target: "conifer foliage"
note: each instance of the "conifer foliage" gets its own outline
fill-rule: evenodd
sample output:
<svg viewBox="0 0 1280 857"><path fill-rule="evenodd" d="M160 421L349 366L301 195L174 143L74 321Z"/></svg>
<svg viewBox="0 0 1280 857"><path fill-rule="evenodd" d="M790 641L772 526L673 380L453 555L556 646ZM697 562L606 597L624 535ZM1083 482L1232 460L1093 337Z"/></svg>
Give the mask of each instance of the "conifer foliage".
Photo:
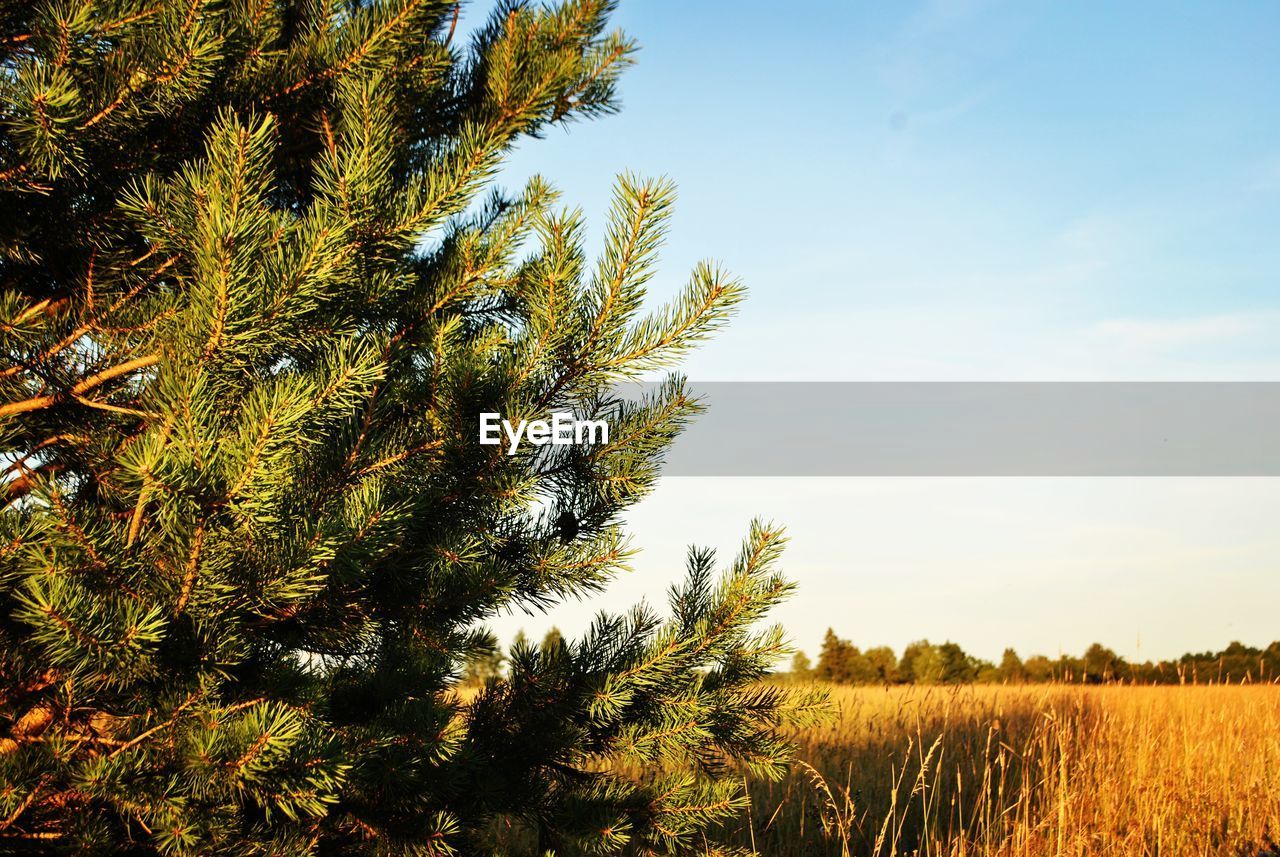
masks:
<svg viewBox="0 0 1280 857"><path fill-rule="evenodd" d="M775 572L780 532L756 524L732 566L717 576L711 554L695 550L665 619L646 607L600 619L584 639L516 650L506 672L472 698L456 692L467 657L489 640L483 623L503 609L535 609L600 590L629 557L618 515L653 485L665 447L698 407L675 375L641 403L611 394L614 383L665 367L723 323L743 292L717 267L702 264L674 303L646 315L642 302L674 196L668 183L621 178L599 262L587 261L582 220L540 179L513 194L488 189L506 150L558 123L613 111L615 86L634 46L609 28L607 0L570 0L548 8L505 1L463 40L451 0L0 0L0 491L0 852L170 854L490 854L493 828L526 830L528 847L563 854L703 852L705 830L740 805L742 775L776 776L788 752L779 728L814 711L816 699L757 682L786 647L758 622L791 586ZM479 412L522 420L564 410L611 422L608 445L505 448L477 444Z"/></svg>

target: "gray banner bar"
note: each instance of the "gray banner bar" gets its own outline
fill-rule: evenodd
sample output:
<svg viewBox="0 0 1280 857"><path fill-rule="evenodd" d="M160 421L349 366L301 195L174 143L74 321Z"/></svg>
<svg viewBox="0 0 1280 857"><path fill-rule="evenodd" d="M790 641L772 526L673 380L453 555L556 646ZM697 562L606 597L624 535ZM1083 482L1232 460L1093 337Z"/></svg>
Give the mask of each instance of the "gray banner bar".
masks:
<svg viewBox="0 0 1280 857"><path fill-rule="evenodd" d="M1280 382L1057 383L977 382L789 383L691 383L691 389L709 408L673 445L662 473L674 476L1280 476Z"/></svg>

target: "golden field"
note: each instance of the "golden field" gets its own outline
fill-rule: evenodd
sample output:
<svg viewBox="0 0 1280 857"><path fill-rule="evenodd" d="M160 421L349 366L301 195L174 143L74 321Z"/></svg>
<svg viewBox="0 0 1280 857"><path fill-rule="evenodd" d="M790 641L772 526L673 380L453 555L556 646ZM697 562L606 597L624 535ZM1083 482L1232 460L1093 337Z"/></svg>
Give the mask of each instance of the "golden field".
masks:
<svg viewBox="0 0 1280 857"><path fill-rule="evenodd" d="M1280 729L1280 686L1053 686L831 687L836 719L799 733L801 762L784 782L750 784L751 811L731 833L738 845L768 857L803 855L1183 855L1280 856Z"/></svg>

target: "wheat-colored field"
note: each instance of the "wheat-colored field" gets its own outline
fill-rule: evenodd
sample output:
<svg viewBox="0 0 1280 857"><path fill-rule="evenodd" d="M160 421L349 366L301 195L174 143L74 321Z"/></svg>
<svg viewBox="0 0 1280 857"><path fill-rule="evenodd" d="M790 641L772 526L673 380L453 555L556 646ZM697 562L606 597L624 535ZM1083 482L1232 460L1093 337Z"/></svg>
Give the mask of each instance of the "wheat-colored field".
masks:
<svg viewBox="0 0 1280 857"><path fill-rule="evenodd" d="M785 782L751 784L752 811L732 833L739 845L767 857L798 855L1162 855L1280 856L1273 840L1280 840L1280 686L1018 686L855 688L831 688L838 714L833 722L801 732L801 763Z"/></svg>

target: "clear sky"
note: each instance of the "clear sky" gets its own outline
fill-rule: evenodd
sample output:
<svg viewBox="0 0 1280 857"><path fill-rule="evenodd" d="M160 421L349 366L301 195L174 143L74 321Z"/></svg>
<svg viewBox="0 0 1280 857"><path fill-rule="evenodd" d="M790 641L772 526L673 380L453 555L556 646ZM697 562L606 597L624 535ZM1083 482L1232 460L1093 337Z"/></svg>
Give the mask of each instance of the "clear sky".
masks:
<svg viewBox="0 0 1280 857"><path fill-rule="evenodd" d="M548 177L600 227L616 172L672 176L682 191L654 299L673 293L695 260L712 256L743 277L752 295L735 323L685 365L693 380L1280 380L1280 8L1276 3L927 2L897 3L624 0L617 20L643 47L622 85L623 112L521 146L503 179L513 185L535 171ZM1095 639L1142 659L1280 638L1279 481L1264 479L668 479L630 518L639 554L634 572L592 604L564 606L551 617L509 617L498 631L581 630L594 610L662 596L689 541L732 550L754 514L785 522L794 536L785 566L802 589L780 616L811 655L828 624L862 645L950 638L986 658L1013 644L1021 653L1078 651Z"/></svg>

